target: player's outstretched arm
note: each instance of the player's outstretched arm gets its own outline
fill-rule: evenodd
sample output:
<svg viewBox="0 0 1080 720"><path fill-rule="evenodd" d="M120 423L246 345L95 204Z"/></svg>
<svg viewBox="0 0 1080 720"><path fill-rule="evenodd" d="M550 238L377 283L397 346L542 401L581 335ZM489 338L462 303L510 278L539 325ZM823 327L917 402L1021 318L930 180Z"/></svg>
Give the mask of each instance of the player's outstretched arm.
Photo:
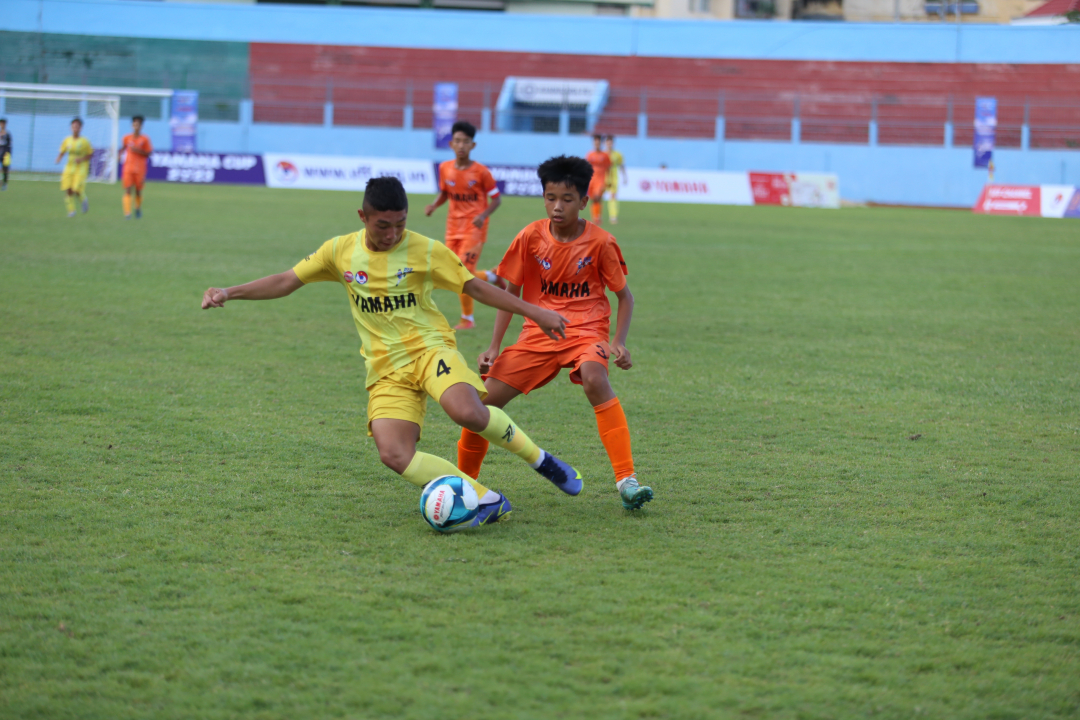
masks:
<svg viewBox="0 0 1080 720"><path fill-rule="evenodd" d="M225 288L210 288L205 291L202 301L202 309L222 307L226 301L242 299L247 300L264 300L281 298L286 296L303 286L303 282L299 279L294 270L290 269L284 272L262 278L242 285Z"/></svg>
<svg viewBox="0 0 1080 720"><path fill-rule="evenodd" d="M565 340L565 327L568 320L559 314L524 301L517 297L488 283L474 278L466 282L463 287L463 293L486 305L515 314L519 314L533 320L549 338L554 339L561 336Z"/></svg>
<svg viewBox="0 0 1080 720"><path fill-rule="evenodd" d="M615 293L618 300L618 307L616 325L616 333L611 345L616 366L624 370L630 369L632 365L630 354L625 346L633 313L634 299L627 284L619 291Z"/></svg>
<svg viewBox="0 0 1080 720"><path fill-rule="evenodd" d="M501 347L505 334L513 317L514 313L500 309L497 314L493 330L491 345L478 358L478 363L481 375L487 373L501 352ZM505 291L518 299L521 293L521 286L509 282Z"/></svg>

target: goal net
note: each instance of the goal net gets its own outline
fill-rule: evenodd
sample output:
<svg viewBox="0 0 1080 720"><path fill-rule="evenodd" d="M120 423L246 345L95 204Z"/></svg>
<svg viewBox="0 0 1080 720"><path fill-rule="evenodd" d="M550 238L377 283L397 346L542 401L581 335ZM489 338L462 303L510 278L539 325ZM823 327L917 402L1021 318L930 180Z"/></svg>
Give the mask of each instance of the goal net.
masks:
<svg viewBox="0 0 1080 720"><path fill-rule="evenodd" d="M11 169L18 172L58 174L65 163L55 164L61 141L71 133L70 123L76 116L83 120L82 136L86 137L94 148L89 177L91 181L112 183L117 181L121 99L130 96L144 100L151 97L164 98L170 97L173 91L164 89L108 88L89 86L67 86L20 83L0 83L0 115L7 119L13 142Z"/></svg>

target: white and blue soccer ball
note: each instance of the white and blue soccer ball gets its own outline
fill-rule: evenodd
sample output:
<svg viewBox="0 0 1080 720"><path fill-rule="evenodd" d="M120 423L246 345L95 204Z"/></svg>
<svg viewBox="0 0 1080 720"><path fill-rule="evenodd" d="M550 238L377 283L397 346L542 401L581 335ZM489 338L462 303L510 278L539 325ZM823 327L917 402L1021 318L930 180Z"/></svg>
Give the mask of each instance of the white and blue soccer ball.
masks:
<svg viewBox="0 0 1080 720"><path fill-rule="evenodd" d="M426 485L423 489L420 500L420 510L425 520L438 532L451 532L468 527L478 514L479 498L471 483L458 476L447 475L437 478Z"/></svg>

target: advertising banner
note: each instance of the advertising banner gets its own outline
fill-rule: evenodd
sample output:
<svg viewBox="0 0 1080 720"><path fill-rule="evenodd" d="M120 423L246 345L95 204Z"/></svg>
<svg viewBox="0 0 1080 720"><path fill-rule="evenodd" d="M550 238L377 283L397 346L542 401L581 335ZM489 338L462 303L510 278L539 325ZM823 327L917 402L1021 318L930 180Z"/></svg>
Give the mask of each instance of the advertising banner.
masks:
<svg viewBox="0 0 1080 720"><path fill-rule="evenodd" d="M840 208L840 199L838 178L835 174L812 173L775 173L749 172L754 205L776 205L802 207Z"/></svg>
<svg viewBox="0 0 1080 720"><path fill-rule="evenodd" d="M190 153L182 152L154 152L150 155L147 167L147 180L186 183L244 184L265 185L266 181L262 156L255 154Z"/></svg>
<svg viewBox="0 0 1080 720"><path fill-rule="evenodd" d="M196 152L196 136L198 117L198 91L190 90L178 90L173 92L170 125L172 137L172 152Z"/></svg>
<svg viewBox="0 0 1080 720"><path fill-rule="evenodd" d="M537 174L537 166L522 166L488 165L501 193L508 196L520 196L541 197L544 192Z"/></svg>
<svg viewBox="0 0 1080 720"><path fill-rule="evenodd" d="M662 169L649 169L629 167L626 171L628 181L619 185L619 200L634 201L703 204L752 205L754 202L747 173L739 172L697 171Z"/></svg>
<svg viewBox="0 0 1080 720"><path fill-rule="evenodd" d="M452 125L457 121L458 99L458 85L454 83L436 83L434 87L433 117L435 136L435 148L444 149L450 146Z"/></svg>
<svg viewBox="0 0 1080 720"><path fill-rule="evenodd" d="M988 168L994 147L997 121L996 108L996 98L988 97L976 98L973 142L974 148L974 168Z"/></svg>
<svg viewBox="0 0 1080 720"><path fill-rule="evenodd" d="M374 177L394 176L400 180L408 193L432 194L437 192L435 168L430 160L422 160L271 153L263 154L267 186L277 188L323 189L350 191L363 191L368 180Z"/></svg>
<svg viewBox="0 0 1080 720"><path fill-rule="evenodd" d="M988 185L983 188L981 195L973 208L974 213L1005 215L1036 216L1051 218L1080 218L1080 188L1066 185L1049 185L1033 186L1011 185Z"/></svg>

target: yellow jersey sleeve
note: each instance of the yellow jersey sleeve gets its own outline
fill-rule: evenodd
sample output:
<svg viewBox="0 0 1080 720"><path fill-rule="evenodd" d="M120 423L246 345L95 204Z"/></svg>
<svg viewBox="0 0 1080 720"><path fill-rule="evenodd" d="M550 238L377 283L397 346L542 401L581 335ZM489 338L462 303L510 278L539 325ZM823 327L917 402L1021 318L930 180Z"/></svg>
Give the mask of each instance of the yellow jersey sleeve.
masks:
<svg viewBox="0 0 1080 720"><path fill-rule="evenodd" d="M61 155L69 150L70 142L70 137L63 139L59 151Z"/></svg>
<svg viewBox="0 0 1080 720"><path fill-rule="evenodd" d="M332 238L324 243L317 251L307 256L292 268L301 281L306 284L314 282L340 281L337 266L335 260L335 250L339 238Z"/></svg>
<svg viewBox="0 0 1080 720"><path fill-rule="evenodd" d="M457 255L440 242L433 241L431 257L430 276L434 287L451 291L456 294L461 294L464 284L476 277L462 263Z"/></svg>

